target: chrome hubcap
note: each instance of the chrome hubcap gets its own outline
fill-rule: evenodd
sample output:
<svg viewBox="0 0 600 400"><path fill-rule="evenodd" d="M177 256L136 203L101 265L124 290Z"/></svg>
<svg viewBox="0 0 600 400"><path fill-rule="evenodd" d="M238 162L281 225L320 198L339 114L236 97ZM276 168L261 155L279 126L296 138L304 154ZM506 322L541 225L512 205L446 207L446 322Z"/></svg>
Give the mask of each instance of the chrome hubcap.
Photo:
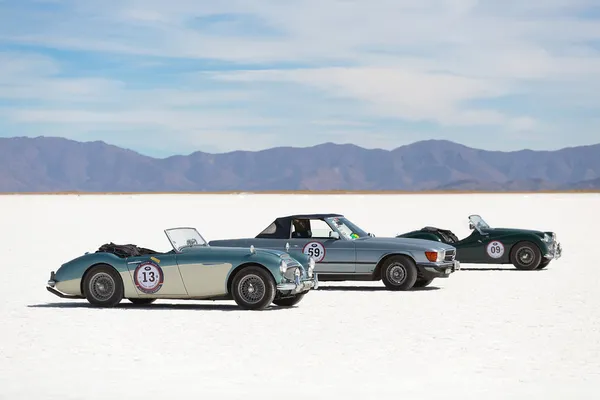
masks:
<svg viewBox="0 0 600 400"><path fill-rule="evenodd" d="M113 279L109 274L105 273L96 273L92 278L89 285L90 293L94 298L100 301L104 301L109 299L114 293L115 289L115 283Z"/></svg>
<svg viewBox="0 0 600 400"><path fill-rule="evenodd" d="M520 248L518 255L517 255L519 260L523 265L527 265L531 264L534 260L534 255L533 251L529 248L522 248L521 250Z"/></svg>
<svg viewBox="0 0 600 400"><path fill-rule="evenodd" d="M406 278L406 268L401 264L396 263L388 268L387 272L387 276L388 280L394 284L399 285L403 283Z"/></svg>
<svg viewBox="0 0 600 400"><path fill-rule="evenodd" d="M256 275L248 275L241 279L238 285L238 291L243 300L248 303L256 303L262 300L265 295L265 285L262 279Z"/></svg>

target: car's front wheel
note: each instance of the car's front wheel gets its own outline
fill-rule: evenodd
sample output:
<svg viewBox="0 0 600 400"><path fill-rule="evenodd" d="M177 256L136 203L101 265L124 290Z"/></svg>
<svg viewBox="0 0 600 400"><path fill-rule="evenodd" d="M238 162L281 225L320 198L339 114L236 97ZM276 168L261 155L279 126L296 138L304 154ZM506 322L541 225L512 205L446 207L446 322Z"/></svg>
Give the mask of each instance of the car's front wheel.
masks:
<svg viewBox="0 0 600 400"><path fill-rule="evenodd" d="M293 296L294 297L289 297L278 299L273 300L273 304L284 307L289 307L293 306L297 304L302 300L306 293L300 293Z"/></svg>
<svg viewBox="0 0 600 400"><path fill-rule="evenodd" d="M251 310L260 310L266 308L273 302L276 292L275 281L269 273L260 267L254 266L250 266L242 269L234 278L232 283L231 294L235 301L240 307Z"/></svg>
<svg viewBox="0 0 600 400"><path fill-rule="evenodd" d="M116 270L109 265L103 264L93 267L85 276L83 286L84 295L90 304L100 307L112 307L120 303L123 297L124 288L120 276Z"/></svg>
<svg viewBox="0 0 600 400"><path fill-rule="evenodd" d="M433 278L431 279L417 279L413 287L419 288L426 287L432 283L434 279Z"/></svg>
<svg viewBox="0 0 600 400"><path fill-rule="evenodd" d="M543 269L547 267L551 261L551 259L544 259L539 265L537 268L539 270Z"/></svg>
<svg viewBox="0 0 600 400"><path fill-rule="evenodd" d="M522 270L535 270L540 264L542 260L541 252L535 244L530 242L525 241L517 244L513 249L511 253L511 259L512 263L517 269Z"/></svg>
<svg viewBox="0 0 600 400"><path fill-rule="evenodd" d="M396 255L398 256L393 256L387 259L382 266L381 271L381 277L384 284L388 289L396 291L402 291L411 289L414 286L417 279L418 272L415 264L413 260L403 255Z"/></svg>

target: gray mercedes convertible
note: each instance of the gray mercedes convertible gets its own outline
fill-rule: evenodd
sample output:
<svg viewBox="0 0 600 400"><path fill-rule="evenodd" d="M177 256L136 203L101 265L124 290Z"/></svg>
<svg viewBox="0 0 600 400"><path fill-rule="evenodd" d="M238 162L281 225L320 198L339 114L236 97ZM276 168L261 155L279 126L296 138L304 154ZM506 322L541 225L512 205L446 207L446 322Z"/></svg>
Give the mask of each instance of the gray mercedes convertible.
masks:
<svg viewBox="0 0 600 400"><path fill-rule="evenodd" d="M311 256L316 263L315 270L319 281L381 281L390 290L408 290L414 287L426 287L436 278L446 278L459 269L461 264L455 259L456 249L451 245L431 240L404 238L391 238L376 237L362 229L341 214L306 214L278 217L254 238L247 238L215 240L208 243L211 247L253 247L287 251L291 255L298 252Z"/></svg>

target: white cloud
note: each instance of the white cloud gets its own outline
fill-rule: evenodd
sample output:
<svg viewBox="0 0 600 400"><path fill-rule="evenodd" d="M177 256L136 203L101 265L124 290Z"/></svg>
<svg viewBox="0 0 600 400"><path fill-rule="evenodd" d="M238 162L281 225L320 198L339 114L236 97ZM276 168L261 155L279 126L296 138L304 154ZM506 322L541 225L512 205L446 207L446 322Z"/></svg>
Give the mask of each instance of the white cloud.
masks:
<svg viewBox="0 0 600 400"><path fill-rule="evenodd" d="M417 70L385 68L323 68L315 69L250 71L227 73L216 73L215 77L219 79L248 82L265 81L291 81L301 84L310 85L332 92L337 96L355 98L364 101L373 114L388 117L393 117L416 121L431 120L444 125L458 125L501 124L513 119L493 110L461 110L461 102L468 100L495 97L510 93L509 89L498 82L439 73L428 73Z"/></svg>
<svg viewBox="0 0 600 400"><path fill-rule="evenodd" d="M596 4L590 0L503 1L481 0L299 0L292 2L278 0L210 2L191 0L105 0L98 2L71 0L40 9L26 1L0 4L0 43L44 45L61 49L82 50L110 57L139 55L132 68L155 63L165 69L174 61L210 59L230 63L226 70L193 75L176 75L176 86L145 80L143 88L132 84L132 79L105 71L86 73L84 64L72 77L62 61L36 55L0 56L0 100L22 102L4 109L3 114L16 124L75 123L81 128L93 125L159 130L191 140L208 131L238 135L236 141L223 141L222 150L243 147L238 140L251 128L252 146L269 143L320 142L348 133L348 140L369 144L364 135L380 135L378 142L394 147L419 134L402 123L433 122L437 128L420 134L466 142L471 137L457 130L480 126L495 129L496 137L511 134L525 135L551 127L556 142L573 140L570 118L560 117L561 127L552 123L560 116L543 109L579 112L582 107L598 108L600 96L595 88L600 78L600 22L579 17ZM249 20L211 20L212 15L233 13ZM311 68L282 69L281 63L304 63ZM256 64L267 69L252 71L235 63ZM519 106L506 100L519 95ZM497 138L495 146L506 145ZM298 139L292 132L306 135ZM591 122L588 131L598 126Z"/></svg>

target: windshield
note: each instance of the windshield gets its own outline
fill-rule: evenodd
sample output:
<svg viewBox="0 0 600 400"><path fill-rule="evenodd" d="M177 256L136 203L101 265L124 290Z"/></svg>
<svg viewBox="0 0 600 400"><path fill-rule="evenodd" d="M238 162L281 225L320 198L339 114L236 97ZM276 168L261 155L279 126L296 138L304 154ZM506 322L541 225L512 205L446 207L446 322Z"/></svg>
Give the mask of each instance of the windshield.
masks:
<svg viewBox="0 0 600 400"><path fill-rule="evenodd" d="M170 241L173 248L178 252L183 248L187 247L198 246L208 246L207 242L204 239L198 232L195 228L181 227L183 228L173 228L165 230L165 233Z"/></svg>
<svg viewBox="0 0 600 400"><path fill-rule="evenodd" d="M340 235L344 237L349 240L352 240L364 237L369 237L368 233L363 230L359 227L354 224L344 217L330 217L325 220L340 233Z"/></svg>
<svg viewBox="0 0 600 400"><path fill-rule="evenodd" d="M474 228L481 232L482 229L486 229L490 227L489 226L479 215L472 215L468 217L471 224L472 224Z"/></svg>

